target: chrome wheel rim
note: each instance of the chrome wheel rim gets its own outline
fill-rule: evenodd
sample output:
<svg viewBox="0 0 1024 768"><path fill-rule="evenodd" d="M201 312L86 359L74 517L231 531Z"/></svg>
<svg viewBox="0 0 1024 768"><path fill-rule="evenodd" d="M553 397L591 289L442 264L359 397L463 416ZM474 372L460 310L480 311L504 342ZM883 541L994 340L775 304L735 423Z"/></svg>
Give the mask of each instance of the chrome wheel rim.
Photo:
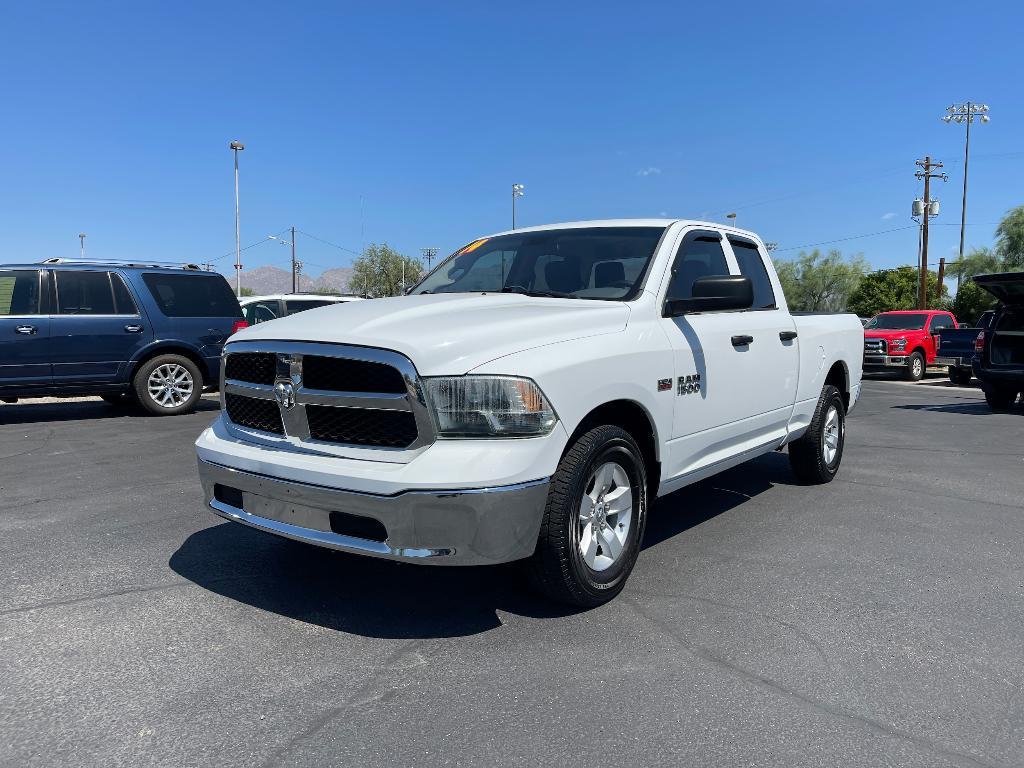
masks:
<svg viewBox="0 0 1024 768"><path fill-rule="evenodd" d="M920 377L923 372L923 365L921 360L919 357L915 357L912 362L912 372L915 378Z"/></svg>
<svg viewBox="0 0 1024 768"><path fill-rule="evenodd" d="M822 443L822 454L826 465L831 466L835 460L839 450L842 426L839 414L837 407L831 406L826 415Z"/></svg>
<svg viewBox="0 0 1024 768"><path fill-rule="evenodd" d="M147 386L149 395L152 401L163 408L175 408L187 402L194 392L194 379L186 368L176 363L161 365L154 369L148 379Z"/></svg>
<svg viewBox="0 0 1024 768"><path fill-rule="evenodd" d="M578 543L579 552L587 566L595 571L604 571L619 560L626 546L630 532L633 514L633 496L628 474L622 466L615 462L605 462L595 469L587 480L579 510Z"/></svg>

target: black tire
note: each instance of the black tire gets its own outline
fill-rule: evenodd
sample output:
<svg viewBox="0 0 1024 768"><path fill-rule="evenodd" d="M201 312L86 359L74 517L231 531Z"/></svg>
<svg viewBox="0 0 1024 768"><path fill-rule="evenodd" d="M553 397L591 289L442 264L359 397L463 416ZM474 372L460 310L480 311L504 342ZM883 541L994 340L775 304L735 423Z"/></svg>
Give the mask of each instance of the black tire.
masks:
<svg viewBox="0 0 1024 768"><path fill-rule="evenodd" d="M907 357L907 366L904 374L906 379L913 382L920 381L924 376L926 365L925 357L920 351L916 351Z"/></svg>
<svg viewBox="0 0 1024 768"><path fill-rule="evenodd" d="M810 484L822 484L830 482L836 475L842 460L845 442L845 425L846 409L842 396L837 388L827 384L823 389L810 424L804 436L789 444L788 452L792 470L800 481ZM829 415L834 407L837 418L837 423L833 431L837 438L834 455L831 460L826 460L826 427Z"/></svg>
<svg viewBox="0 0 1024 768"><path fill-rule="evenodd" d="M970 369L960 367L950 366L948 374L951 382L958 386L966 386L970 384L972 377L972 373Z"/></svg>
<svg viewBox="0 0 1024 768"><path fill-rule="evenodd" d="M188 358L174 354L165 354L153 358L140 365L132 379L132 391L135 399L149 414L161 416L178 415L194 411L202 395L203 387L203 377L197 366ZM173 397L166 405L160 402L161 394L151 395L149 387L150 377L161 368L177 373L182 368L190 379L190 389L187 396L180 400Z"/></svg>
<svg viewBox="0 0 1024 768"><path fill-rule="evenodd" d="M990 408L995 411L1002 411L1009 410L1013 405L1017 398L1018 393L1015 390L989 385L984 390L986 400Z"/></svg>
<svg viewBox="0 0 1024 768"><path fill-rule="evenodd" d="M535 553L526 563L527 573L534 587L555 601L588 608L608 602L622 590L639 554L647 517L648 497L646 470L641 451L630 434L619 427L604 425L590 430L577 439L565 454L552 478ZM602 570L591 569L578 545L581 534L580 508L592 474L608 463L618 464L629 480L632 505L632 516L621 551L612 564Z"/></svg>

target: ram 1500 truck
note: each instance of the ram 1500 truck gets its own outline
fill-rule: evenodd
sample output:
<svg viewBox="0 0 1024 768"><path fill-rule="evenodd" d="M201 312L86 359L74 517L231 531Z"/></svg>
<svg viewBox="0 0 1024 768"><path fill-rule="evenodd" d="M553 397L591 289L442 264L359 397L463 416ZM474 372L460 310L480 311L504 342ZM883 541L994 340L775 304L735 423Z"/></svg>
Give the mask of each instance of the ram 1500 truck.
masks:
<svg viewBox="0 0 1024 768"><path fill-rule="evenodd" d="M621 590L639 554L652 499L786 445L795 476L808 483L830 482L843 460L846 416L861 394L862 329L853 314L792 315L763 242L752 233L708 223L671 220L613 220L522 229L474 240L441 263L405 296L344 304L267 322L234 335L224 351L221 415L197 440L199 470L208 508L222 517L285 537L347 552L428 564L472 565L524 560L532 581L554 599L588 607L609 600Z"/></svg>
<svg viewBox="0 0 1024 768"><path fill-rule="evenodd" d="M952 361L938 355L936 337L944 329L959 327L955 317L947 311L929 310L883 312L873 317L864 327L864 369L869 371L902 368L906 379L917 382L924 376L926 365L949 365Z"/></svg>

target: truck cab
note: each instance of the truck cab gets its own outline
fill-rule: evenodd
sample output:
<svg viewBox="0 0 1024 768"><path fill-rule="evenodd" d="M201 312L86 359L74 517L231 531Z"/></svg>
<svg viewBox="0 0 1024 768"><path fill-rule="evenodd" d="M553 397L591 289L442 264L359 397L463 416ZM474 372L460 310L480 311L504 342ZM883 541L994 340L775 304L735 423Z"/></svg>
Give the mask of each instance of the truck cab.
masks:
<svg viewBox="0 0 1024 768"><path fill-rule="evenodd" d="M919 381L924 376L927 365L949 365L950 361L939 356L937 337L942 330L959 327L955 317L946 310L907 310L885 312L875 315L864 327L864 352L863 365L865 371L874 371L902 369L905 378L910 381Z"/></svg>

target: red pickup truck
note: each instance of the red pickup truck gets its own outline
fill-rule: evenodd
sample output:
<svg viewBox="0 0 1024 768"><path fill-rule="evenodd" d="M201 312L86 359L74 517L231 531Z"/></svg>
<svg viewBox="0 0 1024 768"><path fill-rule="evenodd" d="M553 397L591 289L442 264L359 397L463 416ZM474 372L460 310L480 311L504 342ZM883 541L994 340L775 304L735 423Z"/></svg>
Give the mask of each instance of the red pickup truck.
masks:
<svg viewBox="0 0 1024 768"><path fill-rule="evenodd" d="M952 362L937 355L937 335L941 330L959 327L955 318L950 312L939 310L885 311L873 317L864 327L864 371L902 368L906 379L918 382L923 376L927 365L948 365Z"/></svg>

